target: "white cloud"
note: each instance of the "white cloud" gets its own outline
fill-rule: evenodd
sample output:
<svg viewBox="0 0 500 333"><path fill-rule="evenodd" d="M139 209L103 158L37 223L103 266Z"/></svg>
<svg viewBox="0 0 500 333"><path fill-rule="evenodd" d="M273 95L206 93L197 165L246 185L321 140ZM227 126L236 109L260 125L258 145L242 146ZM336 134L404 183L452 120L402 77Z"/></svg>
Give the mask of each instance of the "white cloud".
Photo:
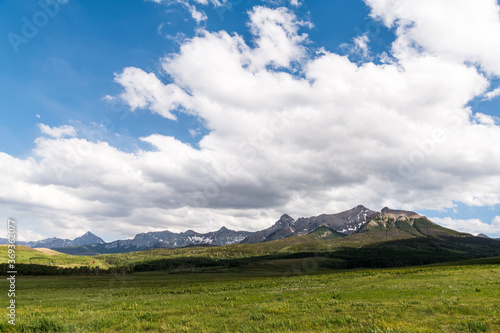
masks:
<svg viewBox="0 0 500 333"><path fill-rule="evenodd" d="M500 216L496 216L493 221L493 225L498 226L496 227L500 226Z"/></svg>
<svg viewBox="0 0 500 333"><path fill-rule="evenodd" d="M346 43L341 45L341 48L346 49L346 51L352 55L356 55L361 57L363 61L368 61L372 59L370 56L370 50L368 44L370 40L368 34L366 33L356 37L352 40L353 44L348 44ZM383 57L387 57L386 53Z"/></svg>
<svg viewBox="0 0 500 333"><path fill-rule="evenodd" d="M195 6L193 5L188 5L188 9L193 19L199 24L202 22L207 20L207 15L202 11L197 10Z"/></svg>
<svg viewBox="0 0 500 333"><path fill-rule="evenodd" d="M492 116L485 114L481 113L477 113L474 115L474 119L478 124L487 125L495 125L496 123L495 118Z"/></svg>
<svg viewBox="0 0 500 333"><path fill-rule="evenodd" d="M307 22L299 21L293 13L287 9L283 7L274 10L260 6L256 6L250 13L250 26L252 33L255 37L256 48L252 49L249 61L252 66L257 66L252 69L260 69L268 64L278 67L289 67L290 63L294 61L300 61L305 55L305 49L301 44L307 40L307 34L297 34L300 26L309 25Z"/></svg>
<svg viewBox="0 0 500 333"><path fill-rule="evenodd" d="M371 15L381 20L388 26L397 27L398 40L394 44L394 50L401 56L409 51L415 51L412 45L416 44L424 48L426 52L462 62L470 62L478 64L483 70L496 75L500 75L500 8L497 0L422 0L418 1L410 0L364 0L372 9Z"/></svg>
<svg viewBox="0 0 500 333"><path fill-rule="evenodd" d="M365 59L369 57L369 53L370 53L368 45L369 39L368 35L366 34L354 38L354 42L355 46L360 52Z"/></svg>
<svg viewBox="0 0 500 333"><path fill-rule="evenodd" d="M194 138L200 135L200 131L198 130L193 129L189 129L189 134L192 135L190 136Z"/></svg>
<svg viewBox="0 0 500 333"><path fill-rule="evenodd" d="M228 0L196 0L192 1L186 0L146 0L151 1L159 4L164 3L168 5L176 4L180 4L184 6L189 12L194 20L199 24L207 20L207 16L203 10L198 9L196 5L201 5L206 6L210 4L214 7L219 7L228 5ZM158 34L161 31L162 25L158 29Z"/></svg>
<svg viewBox="0 0 500 333"><path fill-rule="evenodd" d="M484 94L485 100L492 100L497 97L500 96L500 88L497 88Z"/></svg>
<svg viewBox="0 0 500 333"><path fill-rule="evenodd" d="M157 28L157 32L159 36L160 35L162 34L162 31L164 27L164 23L160 23Z"/></svg>
<svg viewBox="0 0 500 333"><path fill-rule="evenodd" d="M37 138L33 157L21 159L0 152L0 166L4 175L0 180L0 209L30 221L34 232L60 234L73 232L75 237L90 229L107 234L120 232L129 237L139 232L168 229L175 231L190 229L209 231L225 225L232 228L256 230L266 227L285 212L295 217L338 212L362 203L375 210L385 206L414 210L450 208L456 202L479 206L491 206L500 203L500 147L491 143L500 142L500 128L485 115L478 114L466 106L473 99L484 94L489 85L488 78L474 67L440 52L424 52L406 43L406 51L391 53L394 60L380 65L369 63L359 65L338 54L308 48L307 36L300 30L310 25L298 20L290 9L255 7L249 14L253 43L248 43L236 33L201 31L196 37L183 41L178 53L161 60L162 66L171 81L165 83L156 75L134 67L126 67L114 80L124 88L119 96L132 110L147 109L173 120L177 112L188 112L199 118L209 132L200 141L197 149L172 137L153 134L140 139L152 148L125 153L104 142L92 142L79 138Z"/></svg>
<svg viewBox="0 0 500 333"><path fill-rule="evenodd" d="M479 233L482 233L487 235L493 237L500 235L500 217L497 216L491 223L485 223L478 219L453 219L449 217L443 218L431 218L432 221L441 225L447 228L476 235Z"/></svg>
<svg viewBox="0 0 500 333"><path fill-rule="evenodd" d="M214 7L218 7L226 5L231 1L225 0L193 0L197 3L204 5L208 5L209 3L213 5Z"/></svg>
<svg viewBox="0 0 500 333"><path fill-rule="evenodd" d="M176 120L175 116L170 112L177 108L187 96L178 86L171 84L166 86L158 79L154 73L147 73L140 69L132 67L124 68L122 73L115 76L115 81L122 85L126 89L119 97L128 104L133 112L138 108L144 108L148 107L153 111L166 118ZM106 95L105 99L110 99Z"/></svg>
<svg viewBox="0 0 500 333"><path fill-rule="evenodd" d="M38 123L40 124L37 124L41 132L54 138L59 138L67 136L73 137L76 136L77 132L76 131L73 127L68 125L64 125L59 127L51 127L44 124Z"/></svg>

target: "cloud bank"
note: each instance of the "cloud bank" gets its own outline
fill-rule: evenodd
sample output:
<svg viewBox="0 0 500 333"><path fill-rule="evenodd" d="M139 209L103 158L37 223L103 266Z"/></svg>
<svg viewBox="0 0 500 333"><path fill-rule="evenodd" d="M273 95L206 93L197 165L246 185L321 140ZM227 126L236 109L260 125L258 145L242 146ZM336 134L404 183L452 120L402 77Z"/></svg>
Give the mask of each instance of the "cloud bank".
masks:
<svg viewBox="0 0 500 333"><path fill-rule="evenodd" d="M178 112L197 116L208 131L195 148L174 138L153 133L140 139L152 148L126 153L102 141L78 137L67 127L52 128L40 124L40 130L52 138L41 137L36 140L33 156L22 159L0 152L0 166L5 175L0 180L0 207L29 221L34 231L48 230L59 235L77 236L88 229L127 236L153 230L214 230L223 225L237 229L257 230L266 227L285 212L295 217L337 212L361 203L375 210L385 206L412 210L451 208L456 201L473 206L493 206L500 203L500 146L491 143L500 142L500 129L493 117L476 113L467 104L475 98L497 96L488 92L491 79L500 75L500 30L499 7L496 1L416 1L367 0L372 17L397 30L389 63L353 63L348 57L310 48L306 31L311 24L298 19L291 9L255 6L249 13L249 28L254 38L251 42L234 33L200 30L197 36L184 42L178 53L160 60L162 69L171 81L164 82L155 74L133 67L126 67L114 77L124 91L116 97L136 112L148 110L175 122ZM485 224L473 220L477 232L500 234L499 223ZM368 53L369 39L359 35L357 47ZM441 220L448 228L463 226L464 221Z"/></svg>

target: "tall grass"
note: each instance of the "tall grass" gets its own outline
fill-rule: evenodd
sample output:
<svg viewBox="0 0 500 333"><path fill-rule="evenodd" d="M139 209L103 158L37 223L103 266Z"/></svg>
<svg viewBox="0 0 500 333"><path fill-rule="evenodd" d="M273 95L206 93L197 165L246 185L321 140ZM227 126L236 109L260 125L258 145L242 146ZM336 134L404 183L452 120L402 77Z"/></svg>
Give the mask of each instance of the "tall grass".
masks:
<svg viewBox="0 0 500 333"><path fill-rule="evenodd" d="M17 324L14 328L7 323L5 306L0 309L0 331L7 332L401 332L500 332L500 265L425 267L334 272L322 270L322 274L300 276L252 273L236 269L223 272L179 274L153 273L138 273L123 276L21 277L17 285ZM7 290L6 280L0 280L0 290Z"/></svg>

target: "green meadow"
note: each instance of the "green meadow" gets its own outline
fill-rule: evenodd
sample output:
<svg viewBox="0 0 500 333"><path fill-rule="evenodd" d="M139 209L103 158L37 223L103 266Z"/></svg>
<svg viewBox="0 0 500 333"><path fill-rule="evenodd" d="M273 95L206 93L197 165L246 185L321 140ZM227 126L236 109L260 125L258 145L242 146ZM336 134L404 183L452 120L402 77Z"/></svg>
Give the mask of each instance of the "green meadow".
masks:
<svg viewBox="0 0 500 333"><path fill-rule="evenodd" d="M98 266L102 268L106 268L110 266L106 261L98 259L99 258L88 256L80 256L70 255L47 249L35 249L25 246L16 246L16 263L43 265L52 265L60 267L78 267L83 266L94 267ZM5 263L9 260L8 255L8 250L7 245L0 245L0 263Z"/></svg>
<svg viewBox="0 0 500 333"><path fill-rule="evenodd" d="M7 299L2 296L0 331L5 332L408 332L500 332L500 261L496 259L462 262L458 265L447 265L385 269L331 270L317 263L318 258L303 258L259 262L240 267L218 269L208 272L174 274L163 271L101 276L18 276L16 288L17 319L15 328L7 323ZM7 280L1 279L0 288L5 296L8 289Z"/></svg>

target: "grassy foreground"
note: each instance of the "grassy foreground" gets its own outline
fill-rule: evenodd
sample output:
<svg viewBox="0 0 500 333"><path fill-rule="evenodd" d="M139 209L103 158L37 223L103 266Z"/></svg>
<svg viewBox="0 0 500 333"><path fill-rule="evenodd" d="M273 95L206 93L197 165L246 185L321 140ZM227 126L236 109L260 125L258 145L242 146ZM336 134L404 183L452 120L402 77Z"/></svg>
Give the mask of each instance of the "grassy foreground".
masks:
<svg viewBox="0 0 500 333"><path fill-rule="evenodd" d="M139 273L123 276L53 277L17 277L17 324L14 329L6 322L7 300L2 297L0 331L7 332L266 332L500 332L500 265L473 265L366 270L336 272L317 267L310 258L281 262L282 267L271 266L269 270L263 269L265 265L210 273L168 274L161 272ZM294 269L278 272L287 265L309 270L312 275L294 275ZM5 294L8 289L7 280L1 279L0 290Z"/></svg>

